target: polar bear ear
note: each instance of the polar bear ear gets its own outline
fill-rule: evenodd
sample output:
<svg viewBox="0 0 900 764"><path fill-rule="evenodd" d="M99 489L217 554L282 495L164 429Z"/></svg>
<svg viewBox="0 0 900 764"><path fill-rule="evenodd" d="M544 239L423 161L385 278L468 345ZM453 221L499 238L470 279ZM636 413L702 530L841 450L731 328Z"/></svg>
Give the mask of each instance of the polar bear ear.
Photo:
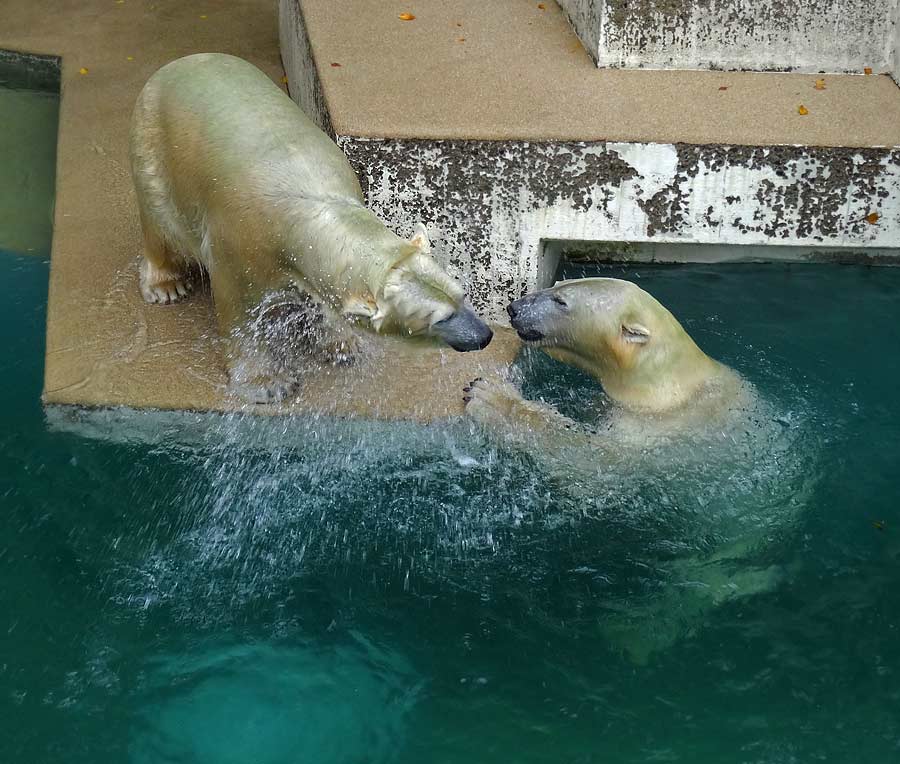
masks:
<svg viewBox="0 0 900 764"><path fill-rule="evenodd" d="M622 333L623 339L627 342L637 344L644 344L649 341L651 334L649 329L640 323L632 322L622 323Z"/></svg>
<svg viewBox="0 0 900 764"><path fill-rule="evenodd" d="M415 225L413 235L410 241L410 243L424 253L431 253L431 245L425 225L418 221Z"/></svg>

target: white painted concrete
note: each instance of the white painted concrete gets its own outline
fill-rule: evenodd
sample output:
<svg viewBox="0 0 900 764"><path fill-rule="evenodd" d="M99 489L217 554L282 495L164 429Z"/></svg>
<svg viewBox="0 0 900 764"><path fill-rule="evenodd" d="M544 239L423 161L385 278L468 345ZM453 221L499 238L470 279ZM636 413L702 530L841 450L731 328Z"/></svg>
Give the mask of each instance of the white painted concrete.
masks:
<svg viewBox="0 0 900 764"><path fill-rule="evenodd" d="M657 0L558 0L590 54L601 67L703 69L791 70L805 72L860 72L867 66L878 72L896 71L894 24L898 0L797 0L792 4L779 0L681 0L675 3L662 3Z"/></svg>
<svg viewBox="0 0 900 764"><path fill-rule="evenodd" d="M440 142L421 144L340 137L339 142L364 180L370 206L383 220L395 222L404 235L418 217L428 222L436 253L465 283L475 305L501 319L508 296L550 283L561 249L581 243L616 242L621 250L634 252L643 247L658 254L674 244L678 258L755 259L896 260L900 255L900 152L811 151L782 147L759 149L627 143L540 145L556 169L558 179L545 186L527 175L534 155L511 143L501 159L490 158L490 169L471 167L483 190L489 180L490 191L480 190L478 198L462 199L447 176L429 174L424 168L447 166L455 148L443 148ZM586 168L611 166L591 159L621 159L617 179L601 175L586 179ZM474 219L484 231L473 232L469 221ZM875 223L865 219L876 212ZM565 243L545 248L547 242Z"/></svg>

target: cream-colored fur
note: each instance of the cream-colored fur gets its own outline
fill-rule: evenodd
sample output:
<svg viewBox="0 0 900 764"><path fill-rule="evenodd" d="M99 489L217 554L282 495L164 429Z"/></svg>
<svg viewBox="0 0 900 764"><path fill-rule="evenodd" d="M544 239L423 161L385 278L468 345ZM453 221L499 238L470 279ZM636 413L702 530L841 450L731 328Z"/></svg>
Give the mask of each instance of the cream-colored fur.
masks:
<svg viewBox="0 0 900 764"><path fill-rule="evenodd" d="M397 236L365 208L359 183L343 153L295 104L258 69L239 59L221 54L198 54L174 61L156 72L141 92L134 111L131 133L131 160L145 246L140 275L140 289L146 301L165 304L184 298L191 289L188 267L195 262L208 272L220 331L231 342L228 361L232 386L247 399L264 401L288 395L296 385L294 371L277 362L265 344L290 342L292 337L270 332L272 294L281 317L290 314L293 328L307 330L310 353L330 359L352 357L359 342L358 328L413 334L425 334L464 304L463 290L432 258L423 226L409 242Z"/></svg>
<svg viewBox="0 0 900 764"><path fill-rule="evenodd" d="M653 297L633 283L615 279L596 278L566 281L511 304L512 324L524 339L530 340L554 359L577 367L592 375L618 407L607 426L614 429L604 437L641 444L650 430L655 436L714 425L734 411L755 405L756 393L736 372L705 355L672 314ZM511 384L478 380L469 392L467 414L487 424L569 439L577 426L546 405L525 401Z"/></svg>
<svg viewBox="0 0 900 764"><path fill-rule="evenodd" d="M634 283L612 279L586 279L562 282L510 304L512 326L550 356L592 374L613 403L606 418L592 425L576 422L545 403L526 400L511 382L478 379L465 389L466 413L506 443L527 452L573 494L590 496L602 475L613 473L626 476L638 471L654 480L667 480L668 472L703 473L703 463L720 458L734 466L777 440L771 436L779 427L766 403L738 373L706 356L666 308ZM725 600L771 586L776 578L772 571L748 568L740 562L761 542L761 536L740 531L709 555L665 563L664 577L673 582L663 595L609 619L601 626L605 636L636 660L646 660L651 653L692 631L708 609ZM663 622L677 626L661 628Z"/></svg>

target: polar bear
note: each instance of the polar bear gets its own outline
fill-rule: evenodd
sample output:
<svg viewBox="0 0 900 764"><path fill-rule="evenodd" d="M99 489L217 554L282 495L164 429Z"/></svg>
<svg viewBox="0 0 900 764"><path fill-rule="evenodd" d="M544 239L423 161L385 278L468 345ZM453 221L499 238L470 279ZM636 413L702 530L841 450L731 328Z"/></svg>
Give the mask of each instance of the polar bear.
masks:
<svg viewBox="0 0 900 764"><path fill-rule="evenodd" d="M524 399L516 387L505 381L477 379L463 390L467 414L506 442L527 453L561 483L562 489L583 503L605 495L613 505L626 492L639 491L629 502L646 508L648 515L632 521L633 526L678 528L679 537L649 537L664 550L657 556L649 551L644 569L655 571L654 594L631 602L604 622L603 633L633 658L640 661L695 629L710 608L726 599L770 589L780 574L776 566L755 564L755 556L789 519L786 507L796 506L798 497L787 492L799 464L791 435L768 402L738 373L706 355L665 307L634 283L608 277L565 281L512 302L507 308L512 326L526 343L535 345L555 359L582 369L599 382L610 401L599 421L587 425L567 417L548 404ZM660 517L661 506L675 507L667 520ZM659 506L645 494L664 496ZM693 509L703 504L706 514Z"/></svg>
<svg viewBox="0 0 900 764"><path fill-rule="evenodd" d="M460 351L482 349L493 334L467 303L462 288L431 258L429 241L421 224L409 242L394 234L364 206L359 182L343 153L264 73L241 59L222 54L197 54L176 60L157 71L144 86L134 109L130 139L130 155L144 241L144 256L140 270L140 290L146 302L166 304L185 298L191 289L187 268L197 262L208 274L220 333L228 340L227 362L231 389L247 400L264 403L288 397L298 387L297 364L309 357L335 363L351 359L360 342L358 329L433 337Z"/></svg>
<svg viewBox="0 0 900 764"><path fill-rule="evenodd" d="M730 413L757 405L757 396L751 385L728 367L710 358L700 349L676 319L662 304L634 283L612 278L592 278L564 281L510 303L507 309L512 326L524 341L537 346L556 360L578 367L594 377L617 407L608 425L615 428L617 439L641 442L649 426L658 433L712 425L718 427ZM466 391L467 414L483 422L512 432L527 430L544 438L562 432L570 439L577 426L549 406L524 400L514 386L496 381L476 380Z"/></svg>

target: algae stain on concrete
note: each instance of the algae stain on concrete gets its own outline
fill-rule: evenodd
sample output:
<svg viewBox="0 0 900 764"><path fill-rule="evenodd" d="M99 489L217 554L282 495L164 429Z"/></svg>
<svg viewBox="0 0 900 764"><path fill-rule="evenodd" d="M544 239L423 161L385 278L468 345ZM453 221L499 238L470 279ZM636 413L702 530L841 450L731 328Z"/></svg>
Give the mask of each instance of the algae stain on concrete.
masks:
<svg viewBox="0 0 900 764"><path fill-rule="evenodd" d="M52 235L52 221L56 168L56 150L59 103L58 95L48 92L0 87L0 249L45 256L49 255Z"/></svg>

